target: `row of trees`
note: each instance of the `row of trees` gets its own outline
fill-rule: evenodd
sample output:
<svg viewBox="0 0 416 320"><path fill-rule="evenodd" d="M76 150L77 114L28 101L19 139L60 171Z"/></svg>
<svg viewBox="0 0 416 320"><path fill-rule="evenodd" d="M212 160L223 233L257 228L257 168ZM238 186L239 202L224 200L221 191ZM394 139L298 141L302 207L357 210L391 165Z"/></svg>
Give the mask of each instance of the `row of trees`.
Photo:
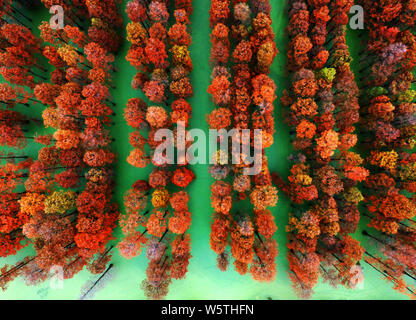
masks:
<svg viewBox="0 0 416 320"><path fill-rule="evenodd" d="M29 243L22 230L30 215L21 211L19 201L25 194L25 181L29 174L29 170L33 162L29 155L20 151L28 145L28 141L38 138L28 136L30 127L38 125L40 121L27 117L24 109L34 108L28 103L33 101L33 87L43 79L38 73L44 70L39 61L41 53L41 41L35 37L27 27L2 20L0 32L1 47L0 58L0 73L4 80L0 87L0 110L1 114L0 127L0 144L6 149L1 154L1 210L0 214L2 227L0 231L0 237L1 245L0 256L5 257L13 255ZM11 3L5 5L4 9L8 9L9 14L13 13Z"/></svg>
<svg viewBox="0 0 416 320"><path fill-rule="evenodd" d="M386 1L382 3L374 3L370 1L360 1L365 10L365 18L370 30L365 55L360 61L363 73L362 82L361 109L364 119L362 126L363 143L369 151L365 163L371 174L365 183L364 193L370 229L364 230L363 235L374 245L366 252L365 261L384 278L393 284L394 289L414 299L416 298L416 287L412 284L416 278L416 266L413 260L416 252L415 241L415 221L416 211L414 194L416 181L413 172L416 158L413 152L415 131L415 103L416 91L412 90L414 79L414 69L416 65L416 37L411 31L415 24L416 9L411 1Z"/></svg>
<svg viewBox="0 0 416 320"><path fill-rule="evenodd" d="M274 182L291 197L293 204L288 227L288 257L290 269L289 273L294 289L301 298L309 298L321 274L333 286L342 285L349 287L355 287L363 277L359 263L364 249L348 234L356 231L360 216L357 207L363 197L356 185L368 176L368 171L361 166L363 161L358 154L350 150L358 143L354 125L359 121L358 91L350 65L351 59L345 37L345 27L352 1L294 1L290 6L288 32L290 36L288 52L288 69L291 73L291 91L285 91L280 102L289 109L286 118L287 123L295 129L292 133L295 152L290 158L294 163L290 171L289 184L274 173Z"/></svg>
<svg viewBox="0 0 416 320"><path fill-rule="evenodd" d="M149 106L141 98L133 98L128 101L124 114L127 123L136 130L130 134L130 144L134 147L126 161L135 167L144 168L151 162L154 167L147 180L138 180L124 196L126 214L121 217L120 224L125 237L118 245L119 253L128 259L138 256L145 247L149 261L146 271L147 278L140 285L149 299L161 299L167 296L171 280L185 278L191 254L190 236L187 232L191 223L191 214L188 208L189 196L185 189L195 178L194 173L188 168L186 159L176 159L183 160L183 165L172 165L173 160L167 152L162 154L157 150L162 144L180 149L185 147L175 141L182 129L185 135L192 113L192 106L185 100L193 95L193 90L189 76L193 68L189 50L191 39L189 31L189 19L193 10L191 1L175 1L173 16L175 23L169 25L171 13L168 1L162 0L145 1L135 0L127 3L127 13L131 21L127 26L127 38L131 45L126 58L138 71L132 82L132 88L141 90L153 105ZM157 132L161 129L170 129L174 133L164 141L157 140Z"/></svg>
<svg viewBox="0 0 416 320"><path fill-rule="evenodd" d="M33 119L29 119L22 110L30 107L30 103L34 101L33 97L33 90L36 84L44 79L40 74L46 70L40 64L39 60L41 53L41 41L35 37L27 27L11 23L4 22L1 26L0 73L6 82L0 84L0 106L2 114L1 118L0 143L3 147L22 149L27 145L27 139L25 136L28 126L32 124L39 124Z"/></svg>
<svg viewBox="0 0 416 320"><path fill-rule="evenodd" d="M271 213L267 208L275 206L278 200L277 191L272 185L265 149L273 145L274 123L274 105L276 85L268 75L272 63L277 53L274 41L275 36L271 26L270 5L269 1L241 1L211 0L210 23L212 28L211 45L212 82L208 89L216 108L206 117L211 129L234 129L240 139L243 129L251 129L251 139L255 128L262 131L262 142L261 146L252 143L252 149L257 148L262 157L261 172L253 176L245 175L244 170L248 165L243 163L239 164L230 164L231 158L244 160L245 155L234 150L219 150L214 156L215 164L209 168L210 175L216 180L211 187L211 201L214 211L210 242L211 248L218 256L217 260L219 269L225 272L229 263L228 243L230 244L235 270L242 275L249 273L256 281L274 281L276 273L275 259L278 253L276 241L272 238L277 228ZM247 209L251 206L246 199L248 194L254 210ZM229 61L233 67L228 69Z"/></svg>
<svg viewBox="0 0 416 320"><path fill-rule="evenodd" d="M3 184L2 208L8 212L2 215L2 221L15 224L16 228L7 230L5 247L14 243L15 248L3 250L3 256L16 252L21 246L21 242L34 244L35 255L24 259L13 266L5 266L1 269L0 282L3 289L16 277L21 276L29 284L36 284L49 278L57 273L65 279L71 278L86 266L92 274L102 274L111 258L110 250L105 247L111 239L119 215L117 205L111 201L114 186L112 165L116 159L109 146L112 140L107 127L111 124L112 106L109 90L113 58L105 48L90 39L80 28L67 24L63 30L54 30L44 21L40 27L41 39L35 38L27 28L12 24L2 25L2 41L5 45L2 56L3 75L10 84L3 83L3 93L7 98L8 107L35 102L45 107L42 114L44 127L48 129L45 134L32 137L14 134L21 140L32 140L43 145L34 161L26 156L3 157L8 163L2 167ZM40 51L54 69L51 73L51 82L34 72L35 67L47 73L35 57ZM33 120L14 116L6 119L14 127ZM18 71L33 74L22 77L26 82L17 81ZM8 70L15 68L14 77L6 78ZM15 146L24 146L21 142ZM24 159L15 164L17 159Z"/></svg>

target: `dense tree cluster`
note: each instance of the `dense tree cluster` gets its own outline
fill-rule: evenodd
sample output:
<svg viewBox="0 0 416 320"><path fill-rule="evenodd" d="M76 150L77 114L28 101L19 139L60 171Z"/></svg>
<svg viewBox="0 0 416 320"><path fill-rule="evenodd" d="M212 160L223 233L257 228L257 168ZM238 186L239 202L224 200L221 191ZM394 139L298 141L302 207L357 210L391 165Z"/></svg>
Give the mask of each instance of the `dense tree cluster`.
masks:
<svg viewBox="0 0 416 320"><path fill-rule="evenodd" d="M274 41L275 36L271 26L272 20L270 14L268 1L261 1L262 7L257 2L212 0L210 12L211 34L211 46L212 82L208 89L216 108L206 117L211 129L233 129L241 136L244 129L262 130L261 146L253 144L253 148L259 148L258 152L262 157L261 171L252 177L243 172L248 165L244 163L230 163L232 159L244 159L244 154L238 154L231 147L229 151L220 150L214 155L215 163L209 169L211 175L216 181L211 188L211 202L214 210L210 242L212 250L218 254L218 268L225 272L229 263L228 243L230 244L235 270L242 275L249 273L257 281L274 281L276 273L277 242L272 238L277 228L272 213L266 208L275 206L278 199L276 187L272 186L265 150L273 144L274 124L274 105L276 85L268 75L277 51ZM236 210L233 205L246 199L248 194L254 210ZM230 60L233 68L228 68Z"/></svg>
<svg viewBox="0 0 416 320"><path fill-rule="evenodd" d="M311 297L320 279L334 287L356 288L364 280L363 267L377 271L397 291L416 300L416 194L416 161L415 146L416 92L413 88L416 63L416 0L294 0L288 2L288 42L286 70L290 85L280 97L284 120L289 126L293 150L287 179L269 170L270 153L275 137L275 108L277 87L271 68L278 53L271 13L273 2L269 0L211 0L209 9L211 82L207 89L214 108L205 116L210 129L224 129L233 134L217 137L218 146L228 141L228 149L213 152L208 170L214 181L210 188L210 198L213 211L209 242L211 250L217 255L217 268L226 272L231 261L236 272L262 283L276 280L278 247L275 237L277 227L272 210L278 202L278 188L291 199L287 236L287 256L291 283L298 297L306 299ZM128 52L125 58L137 72L130 84L138 95L129 99L124 109L124 120L132 129L128 139L132 149L126 160L130 166L148 170L145 178L136 181L123 196L124 210L121 215L114 199L116 154L112 152L113 139L110 131L117 106L111 95L115 55L123 43L120 34L123 23L119 0L0 0L0 242L0 257L12 260L18 252L24 257L0 268L0 288L4 290L18 276L29 285L37 285L57 275L69 280L85 268L93 275L82 288L80 299L91 299L113 276L117 268L111 261L114 247L128 261L144 253L148 262L141 288L148 299L166 298L173 279L185 279L191 258L191 214L189 187L196 178L185 152L192 142L188 137L192 111L189 99L193 96L191 46L192 0L130 0L126 3ZM352 56L347 41L348 14L355 3L364 7L366 32L356 31L363 45L357 60L359 79L354 77ZM57 29L43 21L39 27L40 37L36 36L34 21L27 12L41 3L47 9L59 4L64 10L64 29ZM261 155L259 171L251 176L247 172L253 165L245 162L254 155ZM117 244L112 244L114 230L118 223L123 235ZM247 148L234 148L234 142L241 139ZM29 257L21 250L28 246L34 249ZM161 128L172 134L160 139ZM255 138L255 130L262 131L260 142Z"/></svg>
<svg viewBox="0 0 416 320"><path fill-rule="evenodd" d="M76 26L83 31L84 20L90 20L90 24L88 27L87 31L90 41L97 43L102 47L110 52L117 52L121 44L121 38L119 34L119 31L122 26L122 19L118 9L119 0L74 0L70 1L60 0L41 0L44 5L48 9L55 5L60 5L64 9L65 25L69 25Z"/></svg>
<svg viewBox="0 0 416 320"><path fill-rule="evenodd" d="M189 50L191 39L189 28L189 17L193 10L191 1L176 0L174 11L170 12L169 2L161 0L146 1L134 0L128 2L126 11L131 21L127 26L127 40L132 44L125 58L138 70L132 82L133 89L141 89L146 97L154 105L148 105L142 98L133 98L128 101L124 114L126 121L135 131L130 134L130 144L134 147L127 160L132 166L143 168L152 163L153 169L146 181L138 180L125 195L124 200L126 214L121 217L120 223L125 237L118 246L121 255L129 259L139 255L144 248L149 262L146 272L147 277L140 285L149 299L163 299L167 294L172 280L185 278L191 254L190 237L187 231L191 224L191 214L188 208L189 194L184 190L196 177L188 167L186 158L177 159L178 165L171 165L172 155L167 153L162 155L156 150L163 142L178 149L184 148L175 141L183 130L184 140L192 113L192 106L185 100L194 94L189 75L193 68ZM156 137L159 129L170 129L175 133L164 141L159 141ZM170 15L175 22L170 24Z"/></svg>

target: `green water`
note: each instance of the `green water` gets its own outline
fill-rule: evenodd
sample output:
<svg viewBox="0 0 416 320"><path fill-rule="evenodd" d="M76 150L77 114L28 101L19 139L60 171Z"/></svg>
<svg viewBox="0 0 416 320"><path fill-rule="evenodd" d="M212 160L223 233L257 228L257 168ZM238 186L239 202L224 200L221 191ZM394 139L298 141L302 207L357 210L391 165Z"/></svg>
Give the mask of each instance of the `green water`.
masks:
<svg viewBox="0 0 416 320"><path fill-rule="evenodd" d="M275 236L278 242L280 251L277 261L278 275L273 283L263 284L253 281L249 275L241 276L234 271L231 265L228 271L224 273L216 268L216 256L209 248L209 236L212 210L210 204L210 186L212 182L205 165L196 165L192 168L198 177L188 188L191 199L189 205L193 217L190 232L192 240L192 255L186 280L173 280L167 299L267 299L296 299L287 275L288 265L286 258L286 238L285 227L288 221L289 202L280 192L278 205L271 210L276 218L278 230ZM114 82L118 88L113 91L114 100L117 104L115 122L112 133L116 140L113 146L119 158L116 168L116 201L121 204L123 194L138 179L148 177L149 170L136 169L126 163L126 159L131 149L127 137L132 130L123 119L123 108L130 97L144 96L139 92L130 88L130 82L136 72L125 59L129 44L125 41L121 50L116 57L118 72L114 74ZM192 18L192 32L193 42L191 53L194 65L192 79L195 95L190 101L193 107L192 128L208 129L204 116L214 108L206 91L210 81L211 69L208 62L210 53L209 29L209 0L193 0L194 14ZM147 261L144 255L130 260L123 259L115 252L113 259L115 270L114 278L96 295L96 299L144 299L144 295L139 286L145 275ZM406 297L393 291L390 284L379 278L379 274L363 263L365 282L356 290L334 289L322 282L317 286L312 299L406 299ZM13 281L6 292L0 292L0 299L77 299L84 283L91 277L87 271L83 271L70 280L65 281L63 289L52 289L48 282L36 287L28 287L19 279ZM288 22L288 16L284 0L272 0L272 15L279 53L272 67L271 75L278 87L278 98L289 85L285 72L287 38L285 32L285 28ZM281 119L281 105L276 101L276 128L275 143L268 151L270 170L279 172L283 176L288 176L289 164L286 158L291 152L288 127L284 125ZM13 264L33 250L27 248L15 256L0 260L0 267L5 263ZM356 37L356 31L349 31L348 36L353 55L357 53L360 45ZM36 23L49 18L47 9L40 9L30 13ZM36 158L37 147L29 147L26 152ZM35 107L34 114L39 116L41 107ZM126 24L128 20L124 12L126 0L122 8ZM121 232L117 229L115 236L121 238ZM364 238L357 236L365 245ZM363 217L362 226L366 223Z"/></svg>

